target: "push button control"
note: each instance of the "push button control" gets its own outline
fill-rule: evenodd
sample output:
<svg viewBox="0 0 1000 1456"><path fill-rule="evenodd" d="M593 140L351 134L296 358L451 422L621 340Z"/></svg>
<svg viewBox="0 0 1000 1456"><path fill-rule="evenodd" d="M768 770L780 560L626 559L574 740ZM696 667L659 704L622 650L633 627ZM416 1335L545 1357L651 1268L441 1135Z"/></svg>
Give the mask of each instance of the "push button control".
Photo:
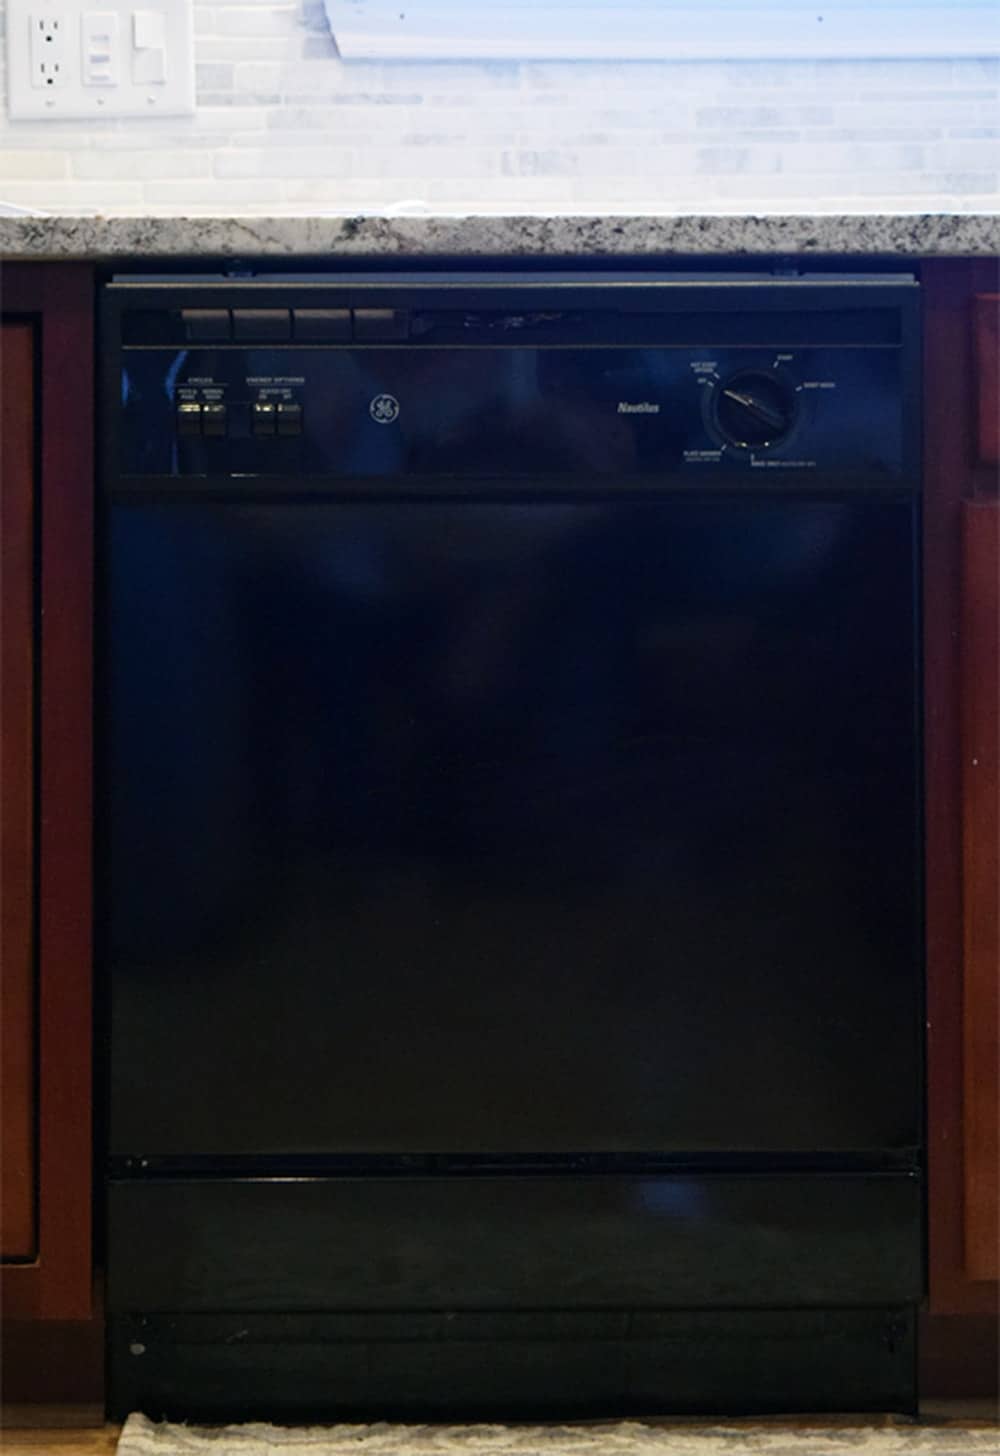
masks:
<svg viewBox="0 0 1000 1456"><path fill-rule="evenodd" d="M257 437L273 436L275 432L276 420L276 409L273 403L266 401L258 401L253 405L252 416L252 434Z"/></svg>
<svg viewBox="0 0 1000 1456"><path fill-rule="evenodd" d="M407 340L409 331L409 318L407 312L391 309L354 309L354 337L357 342L389 342Z"/></svg>
<svg viewBox="0 0 1000 1456"><path fill-rule="evenodd" d="M296 341L307 342L349 342L352 335L350 309L318 309L297 309L293 311L294 333Z"/></svg>
<svg viewBox="0 0 1000 1456"><path fill-rule="evenodd" d="M227 432L227 413L226 404L219 402L213 402L202 405L202 434L207 437L224 437Z"/></svg>
<svg viewBox="0 0 1000 1456"><path fill-rule="evenodd" d="M233 332L235 340L242 342L267 342L289 340L291 336L291 317L289 309L235 309L233 313Z"/></svg>
<svg viewBox="0 0 1000 1456"><path fill-rule="evenodd" d="M186 438L200 437L202 433L202 406L199 402L185 401L177 405L175 418L177 436Z"/></svg>
<svg viewBox="0 0 1000 1456"><path fill-rule="evenodd" d="M190 342L212 342L229 341L231 334L231 323L229 310L223 309L184 309L181 314L185 337Z"/></svg>
<svg viewBox="0 0 1000 1456"><path fill-rule="evenodd" d="M302 434L303 412L301 404L291 402L282 402L277 405L277 433L281 436L297 436Z"/></svg>

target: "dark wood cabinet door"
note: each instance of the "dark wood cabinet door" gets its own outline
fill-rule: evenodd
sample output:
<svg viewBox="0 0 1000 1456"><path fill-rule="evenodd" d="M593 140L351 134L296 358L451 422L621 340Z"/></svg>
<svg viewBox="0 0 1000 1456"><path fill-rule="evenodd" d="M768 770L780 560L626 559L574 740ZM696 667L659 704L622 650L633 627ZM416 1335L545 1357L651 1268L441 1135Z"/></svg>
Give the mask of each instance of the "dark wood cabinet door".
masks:
<svg viewBox="0 0 1000 1456"><path fill-rule="evenodd" d="M1000 292L978 294L974 300L975 354L978 388L978 452L980 463L993 468L976 497L963 503L962 645L964 1005L965 1258L969 1276L978 1280L1000 1280L1000 468Z"/></svg>
<svg viewBox="0 0 1000 1456"><path fill-rule="evenodd" d="M1000 292L1000 261L988 260L929 262L922 270L925 305L925 463L924 556L926 807L926 923L927 943L929 1250L931 1316L977 1316L995 1322L999 1294L997 1258L997 983L1000 971L997 935L997 611L997 471L993 449L995 417L987 407L984 377L991 369L985 321L996 341L995 323L982 299Z"/></svg>
<svg viewBox="0 0 1000 1456"><path fill-rule="evenodd" d="M92 1284L91 747L93 488L93 282L89 266L11 264L0 273L2 429L2 796L2 926L4 1195L0 1295L5 1320L83 1321L90 1317Z"/></svg>
<svg viewBox="0 0 1000 1456"><path fill-rule="evenodd" d="M964 1090L964 1264L969 1278L978 1281L996 1281L1000 1276L1000 1136L1000 827L1000 500L979 500L963 504L962 731Z"/></svg>
<svg viewBox="0 0 1000 1456"><path fill-rule="evenodd" d="M1000 464L1000 293L979 294L974 302L978 413L978 452L981 462L994 466Z"/></svg>
<svg viewBox="0 0 1000 1456"><path fill-rule="evenodd" d="M34 820L34 487L34 327L30 321L4 321L0 338L0 668L0 1008L0 1108L4 1174L0 1180L0 1253L5 1261L33 1259L36 1245L35 1073Z"/></svg>

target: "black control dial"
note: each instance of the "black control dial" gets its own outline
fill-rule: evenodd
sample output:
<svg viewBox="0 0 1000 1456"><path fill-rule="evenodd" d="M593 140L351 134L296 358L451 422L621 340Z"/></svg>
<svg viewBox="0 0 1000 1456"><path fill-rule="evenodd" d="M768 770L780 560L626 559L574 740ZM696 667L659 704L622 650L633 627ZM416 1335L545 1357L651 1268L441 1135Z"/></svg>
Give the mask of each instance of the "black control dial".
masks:
<svg viewBox="0 0 1000 1456"><path fill-rule="evenodd" d="M745 370L721 381L716 387L713 400L713 420L717 433L727 444L746 449L764 448L781 442L790 432L795 422L794 394L776 374L762 370Z"/></svg>

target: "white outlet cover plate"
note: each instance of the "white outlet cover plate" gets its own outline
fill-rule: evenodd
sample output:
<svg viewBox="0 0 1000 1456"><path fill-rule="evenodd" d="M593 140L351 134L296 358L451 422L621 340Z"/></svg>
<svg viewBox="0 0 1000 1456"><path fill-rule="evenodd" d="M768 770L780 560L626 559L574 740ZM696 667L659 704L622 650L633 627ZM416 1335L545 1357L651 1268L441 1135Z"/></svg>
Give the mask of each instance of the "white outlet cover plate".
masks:
<svg viewBox="0 0 1000 1456"><path fill-rule="evenodd" d="M742 60L981 57L1000 54L1000 3L996 0L764 0L405 0L325 0L327 16L341 56L346 60L488 59L503 60Z"/></svg>
<svg viewBox="0 0 1000 1456"><path fill-rule="evenodd" d="M99 120L110 117L154 118L194 115L195 108L193 0L6 0L6 37L8 113L11 120ZM110 14L118 15L117 85L84 84L84 15ZM133 15L151 11L163 13L166 45L166 81L153 85L132 80ZM33 84L31 26L40 17L57 17L65 36L66 78L58 87L44 88Z"/></svg>

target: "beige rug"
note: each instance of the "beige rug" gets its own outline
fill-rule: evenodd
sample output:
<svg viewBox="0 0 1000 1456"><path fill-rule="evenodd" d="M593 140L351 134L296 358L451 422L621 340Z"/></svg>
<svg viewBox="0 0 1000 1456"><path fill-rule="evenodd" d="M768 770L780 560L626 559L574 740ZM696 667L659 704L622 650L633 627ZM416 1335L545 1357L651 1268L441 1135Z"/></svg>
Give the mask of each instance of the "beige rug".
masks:
<svg viewBox="0 0 1000 1456"><path fill-rule="evenodd" d="M504 1426L498 1425L434 1426L384 1424L289 1428L258 1424L207 1428L154 1422L133 1413L125 1424L116 1456L599 1456L745 1456L906 1456L997 1456L1000 1446L997 1427L923 1426L883 1422L834 1425L826 1428L783 1421L705 1425L657 1425L634 1422L581 1425Z"/></svg>

